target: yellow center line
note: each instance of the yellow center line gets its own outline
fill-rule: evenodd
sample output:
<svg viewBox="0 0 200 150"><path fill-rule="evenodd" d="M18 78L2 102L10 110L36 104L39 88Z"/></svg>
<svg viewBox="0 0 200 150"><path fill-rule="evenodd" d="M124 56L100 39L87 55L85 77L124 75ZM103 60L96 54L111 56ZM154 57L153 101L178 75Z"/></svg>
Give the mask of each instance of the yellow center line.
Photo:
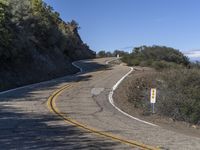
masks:
<svg viewBox="0 0 200 150"><path fill-rule="evenodd" d="M53 113L57 115L66 122L73 125L86 131L88 131L96 135L106 138L112 139L114 141L120 142L124 144L127 144L135 148L137 147L138 148L146 150L159 150L159 148L157 148L144 144L141 143L136 141L131 140L127 140L121 137L114 135L110 133L101 131L92 127L90 127L77 121L73 119L68 117L62 113L60 111L56 105L56 101L58 97L63 91L68 89L74 86L72 85L67 84L54 92L53 93L48 99L47 102L47 106L49 110Z"/></svg>

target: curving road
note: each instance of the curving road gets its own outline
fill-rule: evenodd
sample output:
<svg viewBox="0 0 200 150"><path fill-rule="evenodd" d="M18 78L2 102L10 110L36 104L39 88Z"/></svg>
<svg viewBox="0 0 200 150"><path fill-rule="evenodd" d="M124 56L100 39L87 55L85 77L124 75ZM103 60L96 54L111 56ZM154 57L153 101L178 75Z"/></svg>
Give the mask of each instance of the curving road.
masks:
<svg viewBox="0 0 200 150"><path fill-rule="evenodd" d="M107 61L114 59L112 58L106 58L102 59L87 60L74 63L81 68L83 72L75 75L61 78L46 82L28 86L6 92L0 93L0 149L80 149L156 149L160 148L165 149L178 149L182 150L195 149L199 149L200 145L200 139L169 131L157 126L153 126L130 118L131 117L126 116L113 107L108 100L108 96L115 83L131 69L121 65L109 66L105 65Z"/></svg>

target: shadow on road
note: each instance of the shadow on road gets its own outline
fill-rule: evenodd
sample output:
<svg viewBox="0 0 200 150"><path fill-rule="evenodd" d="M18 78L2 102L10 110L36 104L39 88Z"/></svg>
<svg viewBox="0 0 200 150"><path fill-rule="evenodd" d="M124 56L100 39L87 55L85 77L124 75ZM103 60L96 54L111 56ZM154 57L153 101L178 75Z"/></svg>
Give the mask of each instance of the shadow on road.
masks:
<svg viewBox="0 0 200 150"><path fill-rule="evenodd" d="M61 121L60 119L51 115L41 115L25 114L16 109L10 108L6 106L0 106L0 145L1 145L0 149L48 149L52 148L61 149L102 149L113 149L111 148L119 143L113 142L109 142L108 140L101 138L96 138L90 137L89 133L84 132L75 127L71 125L56 125L56 121Z"/></svg>
<svg viewBox="0 0 200 150"><path fill-rule="evenodd" d="M101 69L111 69L107 66L87 61L81 64L85 69L83 73L71 76L63 77L47 83L38 84L33 86L24 88L11 92L0 95L0 149L49 149L51 148L58 149L113 149L113 145L114 147L120 144L117 142L113 142L103 138L94 138L91 134L81 130L74 126L66 123L56 116L50 113L47 109L45 104L48 98L56 88L58 88L61 83L67 84L71 82L83 80L88 81L92 76L84 73L88 72L92 72ZM38 103L42 106L37 110L36 105L34 105Z"/></svg>

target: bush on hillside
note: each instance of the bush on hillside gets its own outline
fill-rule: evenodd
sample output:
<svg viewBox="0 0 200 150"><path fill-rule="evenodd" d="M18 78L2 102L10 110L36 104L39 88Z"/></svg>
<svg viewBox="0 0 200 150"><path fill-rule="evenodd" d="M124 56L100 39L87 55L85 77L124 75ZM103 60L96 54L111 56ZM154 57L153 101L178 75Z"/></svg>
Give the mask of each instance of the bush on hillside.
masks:
<svg viewBox="0 0 200 150"><path fill-rule="evenodd" d="M135 65L148 66L154 67L157 69L167 68L177 66L171 64L176 64L180 65L185 66L189 65L189 59L180 52L177 50L169 47L159 46L153 46L149 47L145 46L141 46L141 47L134 48L133 52L130 54L125 55L122 59L124 62L131 66ZM136 61L137 63L134 62Z"/></svg>
<svg viewBox="0 0 200 150"><path fill-rule="evenodd" d="M81 39L78 33L79 26L77 22L73 21L69 22L65 22L60 18L59 13L54 11L53 8L41 0L0 0L0 73L0 90L18 86L25 84L46 80L71 73L73 73L77 70L71 65L71 61L82 59L94 58L95 54Z"/></svg>
<svg viewBox="0 0 200 150"><path fill-rule="evenodd" d="M10 63L15 63L16 59L19 63L21 60L22 66L28 60L34 60L34 56L40 54L44 56L44 54L48 55L52 53L56 54L60 53L68 59L73 60L88 58L93 58L95 55L95 53L91 51L87 45L83 43L78 33L79 26L78 23L73 20L70 22L65 22L59 17L59 13L54 11L52 7L49 6L41 0L28 0L24 1L18 0L1 0L0 3L0 53L1 67L6 67Z"/></svg>
<svg viewBox="0 0 200 150"><path fill-rule="evenodd" d="M102 50L97 53L97 57L117 57L119 55L121 57L122 57L128 54L127 52L120 50L115 50L114 52L104 51L106 50Z"/></svg>
<svg viewBox="0 0 200 150"><path fill-rule="evenodd" d="M170 117L176 120L190 122L188 123L200 124L200 85L200 69L169 69L171 70L166 70L162 72L153 73L149 73L141 77L134 79L130 85L128 93L129 101L133 103L136 107L141 109L145 112L147 111L151 112L151 108L149 100L150 94L150 88L154 87L157 88L157 101L155 105L156 109L156 113L162 115Z"/></svg>

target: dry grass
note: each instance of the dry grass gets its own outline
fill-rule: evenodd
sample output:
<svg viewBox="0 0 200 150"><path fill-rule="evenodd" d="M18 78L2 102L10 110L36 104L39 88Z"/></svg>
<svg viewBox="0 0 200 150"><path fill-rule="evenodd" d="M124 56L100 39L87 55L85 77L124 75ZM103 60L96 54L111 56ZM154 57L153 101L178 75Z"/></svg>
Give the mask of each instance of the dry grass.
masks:
<svg viewBox="0 0 200 150"><path fill-rule="evenodd" d="M133 103L135 107L139 108L143 110L144 114L150 113L151 106L149 100L150 92L150 88L157 88L157 94L156 113L162 115L170 117L176 120L184 121L196 124L200 124L200 69L171 69L169 70L165 70L161 72L148 73L141 76L136 79L134 79L130 85L128 95L129 101Z"/></svg>

